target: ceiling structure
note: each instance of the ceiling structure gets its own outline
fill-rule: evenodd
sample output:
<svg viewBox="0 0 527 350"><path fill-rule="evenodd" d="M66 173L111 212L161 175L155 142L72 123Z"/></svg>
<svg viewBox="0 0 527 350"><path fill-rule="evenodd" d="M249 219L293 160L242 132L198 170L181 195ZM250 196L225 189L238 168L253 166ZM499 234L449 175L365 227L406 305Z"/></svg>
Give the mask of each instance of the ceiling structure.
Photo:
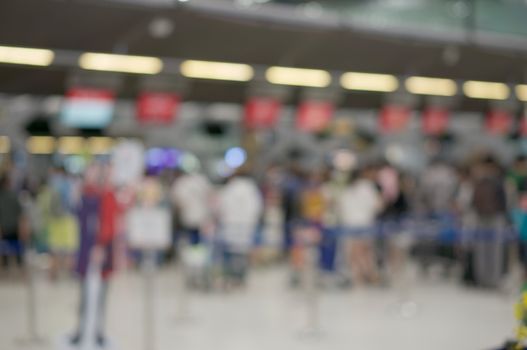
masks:
<svg viewBox="0 0 527 350"><path fill-rule="evenodd" d="M527 62L526 47L498 48L457 41L449 42L448 38L430 40L412 36L394 36L387 32L365 30L332 23L329 16L323 26L292 18L290 24L260 15L258 9L233 11L231 3L218 1L215 8L208 6L206 1L192 0L183 3L158 0L149 5L127 1L88 0L3 0L0 4L0 45L4 45L84 51L111 52L156 56L246 63L260 65L279 65L343 71L357 71L387 73L403 76L412 75L507 82L525 82ZM38 68L0 64L0 93L63 94L71 68L52 67ZM241 102L246 96L247 84L215 81L191 81L187 100ZM350 106L374 107L383 103L382 95L374 93L348 93L343 103ZM169 20L175 28L167 37L154 38L149 29L153 20L160 17ZM485 101L463 101L463 109L485 109ZM126 81L134 83L134 76Z"/></svg>

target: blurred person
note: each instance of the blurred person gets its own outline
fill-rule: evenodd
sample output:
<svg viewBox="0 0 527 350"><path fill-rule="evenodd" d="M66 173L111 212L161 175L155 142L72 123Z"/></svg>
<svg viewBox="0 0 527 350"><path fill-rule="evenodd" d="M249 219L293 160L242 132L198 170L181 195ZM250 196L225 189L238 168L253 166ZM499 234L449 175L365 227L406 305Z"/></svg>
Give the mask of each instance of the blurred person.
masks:
<svg viewBox="0 0 527 350"><path fill-rule="evenodd" d="M385 203L389 206L385 208L385 211L390 210L389 208L390 204L395 202L399 196L401 192L400 174L398 170L387 162L384 162L378 169L376 177L376 181L379 186L381 193L382 198L384 203Z"/></svg>
<svg viewBox="0 0 527 350"><path fill-rule="evenodd" d="M453 166L439 158L435 158L423 172L420 179L419 190L421 204L425 214L431 217L437 217L452 211L454 200L458 186L458 179L457 174Z"/></svg>
<svg viewBox="0 0 527 350"><path fill-rule="evenodd" d="M179 225L174 244L181 258L183 266L183 272L187 283L196 288L208 288L211 282L209 265L210 247L204 236L205 231L211 223L211 202L212 187L207 177L196 169L192 169L176 178L171 188L171 199L174 210L177 214L177 220Z"/></svg>
<svg viewBox="0 0 527 350"><path fill-rule="evenodd" d="M227 287L234 286L234 287L241 286L246 282L246 277L249 263L248 256L253 245L254 236L261 218L263 206L261 194L255 182L247 173L243 168L236 172L219 191L218 196L218 219L220 234L220 238L223 245L223 261L225 282Z"/></svg>
<svg viewBox="0 0 527 350"><path fill-rule="evenodd" d="M522 262L524 279L527 279L527 157L520 155L516 159L512 167L507 174L507 180L506 184L508 204L513 223L518 234L518 238L519 242L518 247L520 261ZM511 260L514 259L514 250L512 253Z"/></svg>
<svg viewBox="0 0 527 350"><path fill-rule="evenodd" d="M171 200L179 215L179 223L182 231L188 238L191 245L196 245L200 243L201 239L201 231L210 219L209 201L212 189L210 182L206 176L197 171L191 171L177 178L174 182L171 188Z"/></svg>
<svg viewBox="0 0 527 350"><path fill-rule="evenodd" d="M50 189L49 206L47 216L47 224L48 244L52 259L52 263L50 271L50 277L55 281L61 272L72 272L73 266L73 256L77 250L78 246L78 236L79 234L78 223L74 213L76 205L76 194L73 181L62 167L58 167L53 170L50 179Z"/></svg>
<svg viewBox="0 0 527 350"><path fill-rule="evenodd" d="M284 241L283 245L284 249L284 253L288 254L293 245L293 233L295 224L301 219L300 206L300 196L304 183L304 175L302 170L298 164L293 164L287 171L283 182L282 197L282 202L284 218Z"/></svg>
<svg viewBox="0 0 527 350"><path fill-rule="evenodd" d="M409 175L401 174L397 173L397 186L398 190L396 194L389 198L384 197L382 213L380 213L382 236L386 238L388 245L385 253L387 254L384 268L386 273L390 273L391 282L402 282L398 280L405 279L404 273L408 263L410 249L413 243L413 238L410 232L405 229L404 224L410 213L410 198L414 189L414 183Z"/></svg>
<svg viewBox="0 0 527 350"><path fill-rule="evenodd" d="M10 178L7 171L0 175L0 254L2 261L2 267L6 269L10 266L10 257L14 257L17 266L21 267L23 262L24 242L27 241L28 235L24 212L17 194L11 189L10 182Z"/></svg>
<svg viewBox="0 0 527 350"><path fill-rule="evenodd" d="M144 177L138 187L137 196L137 201L140 205L149 207L154 206L160 206L167 202L166 201L167 193L164 192L160 179L155 175L155 172L151 171L146 171Z"/></svg>
<svg viewBox="0 0 527 350"><path fill-rule="evenodd" d="M161 180L154 169L147 169L144 174L143 178L137 186L137 190L134 204L140 207L153 208L164 208L169 207L170 199L170 192L164 190ZM133 254L135 264L140 264L145 255L140 251L134 249ZM168 251L161 251L156 254L156 261L159 263L164 261L168 255Z"/></svg>
<svg viewBox="0 0 527 350"><path fill-rule="evenodd" d="M354 283L359 283L363 282L376 283L380 280L376 262L374 248L374 239L376 219L382 208L382 198L375 184L375 169L372 167L365 167L353 175L349 185L342 194L339 206L339 213L340 217L346 237L344 244L346 252L346 256L352 272L352 276Z"/></svg>
<svg viewBox="0 0 527 350"><path fill-rule="evenodd" d="M450 268L454 255L454 239L452 235L454 234L454 219L455 199L458 187L458 177L455 168L443 159L436 157L425 169L420 177L418 192L418 202L419 200L418 212L421 216L422 222L421 233L432 233L430 234L422 235L417 246L418 256L424 273L428 272L429 268L435 260L441 261L444 265L446 271Z"/></svg>
<svg viewBox="0 0 527 350"><path fill-rule="evenodd" d="M305 185L300 194L300 212L303 223L320 228L324 220L324 217L326 213L326 200L324 192L324 175L322 171L314 170L309 173Z"/></svg>
<svg viewBox="0 0 527 350"><path fill-rule="evenodd" d="M477 285L484 287L495 288L499 287L503 277L505 262L504 251L506 216L507 207L504 175L501 168L492 156L486 156L474 167L472 175L473 179L473 190L472 203L476 220L475 227L476 233L473 244L474 250L473 264L475 281Z"/></svg>
<svg viewBox="0 0 527 350"><path fill-rule="evenodd" d="M458 169L459 183L458 189L455 200L455 211L461 232L460 249L460 255L462 266L462 279L464 283L471 284L475 282L474 278L473 259L473 248L470 235L475 226L475 216L472 204L473 200L474 184L471 175L471 167L470 165L465 168Z"/></svg>
<svg viewBox="0 0 527 350"><path fill-rule="evenodd" d="M326 199L324 191L324 181L323 172L319 170L313 170L308 173L304 184L299 193L299 209L300 219L295 225L294 231L293 244L291 251L291 263L293 270L291 283L295 286L302 282L301 279L302 272L310 267L305 264L309 263L308 255L312 250L312 248L318 248L322 235L324 216L326 212Z"/></svg>
<svg viewBox="0 0 527 350"><path fill-rule="evenodd" d="M280 168L273 166L267 169L262 187L263 201L264 205L262 223L262 227L259 233L257 240L258 249L257 260L265 262L270 262L276 260L281 254L284 238L284 215L282 205L283 197L281 192L281 188L283 181L283 174Z"/></svg>
<svg viewBox="0 0 527 350"><path fill-rule="evenodd" d="M20 194L20 202L25 214L28 233L28 239L27 243L29 248L39 252L45 251L45 235L43 234L44 228L44 221L37 201L40 185L27 182L23 187L23 189Z"/></svg>
<svg viewBox="0 0 527 350"><path fill-rule="evenodd" d="M458 188L455 199L455 210L458 216L460 216L462 222L467 222L469 218L470 214L472 210L472 203L473 191L474 191L470 168L462 168L458 170L459 183Z"/></svg>
<svg viewBox="0 0 527 350"><path fill-rule="evenodd" d="M377 262L380 268L380 277L385 284L388 280L388 273L390 254L395 249L393 244L392 236L399 232L397 228L403 212L407 209L405 200L401 188L401 175L398 169L387 162L385 162L378 167L375 180L380 192L382 199L383 210L379 214L379 234L375 238L374 244L377 258Z"/></svg>
<svg viewBox="0 0 527 350"><path fill-rule="evenodd" d="M37 232L35 232L35 242L37 251L47 253L49 253L49 233L48 235L50 213L51 209L51 202L52 192L50 187L46 180L41 182L36 191L35 198L35 203L38 219L38 223Z"/></svg>
<svg viewBox="0 0 527 350"><path fill-rule="evenodd" d="M83 337L87 327L89 300L96 300L95 305L90 305L95 308L95 343L102 348L108 343L104 332L104 322L109 281L113 271L114 263L114 240L117 234L120 210L115 191L111 183L109 168L91 164L86 171L78 211L80 230L80 244L77 263L77 272L80 279L80 296L78 322L78 326L70 340L71 345L77 345L86 341ZM101 278L99 292L96 296L91 295L90 282L91 274L99 273Z"/></svg>
<svg viewBox="0 0 527 350"><path fill-rule="evenodd" d="M514 161L511 168L509 170L506 175L506 186L508 203L510 208L517 207L522 195L527 191L527 157L524 155L519 155Z"/></svg>
<svg viewBox="0 0 527 350"><path fill-rule="evenodd" d="M328 175L328 179L324 182L322 190L324 195L324 209L322 235L320 245L320 259L321 267L323 271L335 274L338 283L342 286L348 286L352 280L341 267L338 263L339 253L339 244L341 240L339 237L339 232L340 223L338 210L341 197L347 185L348 179L348 174L343 171L339 171L335 169Z"/></svg>

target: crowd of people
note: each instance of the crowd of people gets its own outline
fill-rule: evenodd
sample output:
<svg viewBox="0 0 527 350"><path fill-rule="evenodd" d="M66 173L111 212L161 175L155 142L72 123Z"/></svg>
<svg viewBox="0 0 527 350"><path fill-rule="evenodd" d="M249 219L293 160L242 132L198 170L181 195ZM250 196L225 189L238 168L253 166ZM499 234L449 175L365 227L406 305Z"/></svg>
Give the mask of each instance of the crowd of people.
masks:
<svg viewBox="0 0 527 350"><path fill-rule="evenodd" d="M405 172L386 162L361 164L347 171L335 167L307 168L295 163L269 166L264 174L255 174L243 165L220 183L213 182L197 167L190 169L148 169L140 180L128 185L114 185L112 167L109 162L93 162L79 175L68 174L62 167L53 167L45 181L37 182L29 176L22 181L5 168L0 178L0 249L2 274L20 275L28 251L49 256L49 277L53 282L76 274L80 282L80 303L79 324L70 341L77 345L82 339L86 321L90 271L96 266L100 281L96 337L98 344L104 344L103 318L109 279L115 269L132 267L141 262L143 255L128 244L126 218L131 208L152 207L171 213L172 245L158 254L160 263L175 260L182 266L187 285L196 288L243 288L252 266L285 262L290 272L290 286L295 287L305 284L305 271L316 271L320 283L333 283L340 287L367 285L383 286L408 284L404 274L412 260L425 275L434 266L439 266L445 274L462 271L458 276L464 283L485 288L501 289L509 272L527 264L527 157L519 156L509 168L502 167L492 156L486 155L459 168L442 159L433 159L420 174Z"/></svg>
<svg viewBox="0 0 527 350"><path fill-rule="evenodd" d="M81 176L69 174L59 167L53 168L46 180L37 185L34 180L15 183L5 170L1 178L0 201L0 222L2 267L22 265L25 246L50 256L50 278L54 280L74 272L84 276L90 257L95 256L103 263L105 276L110 274L114 266L127 267L137 259L137 254L127 247L125 217L128 209L138 206L155 206L171 210L174 248L162 254L166 258L177 257L186 264L195 283L210 284L210 270L218 271L226 283L235 286L244 285L250 265L286 260L290 266L292 286L301 283L301 272L306 266L306 251L316 251L319 270L328 275L334 275L342 285L363 284L385 285L391 282L413 256L424 273L437 262L448 273L452 266L461 266L465 283L498 289L515 262L526 261L527 219L527 159L521 155L506 171L492 156L483 156L464 167L456 167L441 159L434 159L420 174L408 173L386 162L363 164L349 171L328 168L306 169L297 164L271 166L260 176L243 167L220 183L213 183L200 170L148 171L142 180L133 186L117 187L111 181L111 167L103 163L90 165Z"/></svg>

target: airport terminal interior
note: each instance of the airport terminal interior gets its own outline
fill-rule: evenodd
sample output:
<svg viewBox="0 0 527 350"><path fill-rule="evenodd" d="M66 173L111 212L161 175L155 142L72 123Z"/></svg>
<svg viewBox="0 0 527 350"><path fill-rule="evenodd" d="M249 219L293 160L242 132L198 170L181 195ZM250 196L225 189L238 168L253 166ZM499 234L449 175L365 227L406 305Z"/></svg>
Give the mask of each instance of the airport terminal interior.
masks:
<svg viewBox="0 0 527 350"><path fill-rule="evenodd" d="M0 0L0 350L195 350L282 349L527 350L527 0Z"/></svg>

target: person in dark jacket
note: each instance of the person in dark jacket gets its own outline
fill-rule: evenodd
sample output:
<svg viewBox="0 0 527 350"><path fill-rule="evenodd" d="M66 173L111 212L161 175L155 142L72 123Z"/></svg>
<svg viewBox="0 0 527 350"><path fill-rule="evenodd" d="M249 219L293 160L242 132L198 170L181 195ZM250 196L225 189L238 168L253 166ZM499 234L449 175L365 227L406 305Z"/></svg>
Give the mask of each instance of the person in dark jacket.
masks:
<svg viewBox="0 0 527 350"><path fill-rule="evenodd" d="M5 269L8 265L10 256L14 256L18 265L22 266L23 248L23 244L26 234L23 211L18 196L10 187L10 180L7 174L0 175L0 256L2 260L2 264Z"/></svg>
<svg viewBox="0 0 527 350"><path fill-rule="evenodd" d="M493 157L487 156L473 168L473 191L472 204L476 221L476 228L472 243L474 248L473 257L474 275L476 284L483 287L494 288L499 287L504 274L505 256L505 233L507 204L505 186L505 178L502 170Z"/></svg>

